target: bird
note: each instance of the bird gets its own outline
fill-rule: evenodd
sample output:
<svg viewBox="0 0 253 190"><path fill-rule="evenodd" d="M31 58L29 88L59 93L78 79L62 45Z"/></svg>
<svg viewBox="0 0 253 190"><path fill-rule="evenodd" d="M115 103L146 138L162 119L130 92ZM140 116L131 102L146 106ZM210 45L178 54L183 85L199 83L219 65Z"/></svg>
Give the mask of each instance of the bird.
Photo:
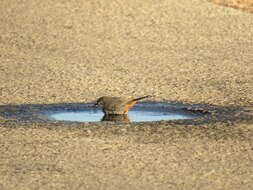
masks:
<svg viewBox="0 0 253 190"><path fill-rule="evenodd" d="M105 115L116 115L127 114L128 112L137 101L147 98L151 97L153 97L149 95L147 96L140 97L138 98L132 99L121 97L116 97L104 96L99 98L96 102L95 106L98 107L102 107L102 109Z"/></svg>

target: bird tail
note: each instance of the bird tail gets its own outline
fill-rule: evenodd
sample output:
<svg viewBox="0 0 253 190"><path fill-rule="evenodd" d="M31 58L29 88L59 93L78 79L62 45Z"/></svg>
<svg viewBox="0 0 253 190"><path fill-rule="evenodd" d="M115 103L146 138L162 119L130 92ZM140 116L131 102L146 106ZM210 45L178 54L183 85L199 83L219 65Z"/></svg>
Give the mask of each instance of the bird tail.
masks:
<svg viewBox="0 0 253 190"><path fill-rule="evenodd" d="M148 96L138 97L140 98L133 99L133 101L137 101L147 98L152 97L154 96L149 95Z"/></svg>

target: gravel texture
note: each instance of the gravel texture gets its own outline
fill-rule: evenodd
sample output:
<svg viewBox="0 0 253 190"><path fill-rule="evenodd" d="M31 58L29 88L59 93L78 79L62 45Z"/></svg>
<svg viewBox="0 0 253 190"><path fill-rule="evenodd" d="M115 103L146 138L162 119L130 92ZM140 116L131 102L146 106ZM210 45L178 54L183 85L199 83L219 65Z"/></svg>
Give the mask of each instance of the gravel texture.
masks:
<svg viewBox="0 0 253 190"><path fill-rule="evenodd" d="M93 102L99 97L105 95L135 97L146 95L156 95L150 101L163 101L196 104L210 104L223 107L233 106L243 108L250 118L233 121L195 124L189 124L168 122L116 124L107 123L91 124L84 123L38 122L25 122L0 116L0 190L39 189L43 190L78 189L141 189L174 190L205 189L253 190L253 93L253 15L239 10L216 5L204 0L163 0L159 1L113 0L109 1L89 0L1 0L0 8L0 105L79 103Z"/></svg>

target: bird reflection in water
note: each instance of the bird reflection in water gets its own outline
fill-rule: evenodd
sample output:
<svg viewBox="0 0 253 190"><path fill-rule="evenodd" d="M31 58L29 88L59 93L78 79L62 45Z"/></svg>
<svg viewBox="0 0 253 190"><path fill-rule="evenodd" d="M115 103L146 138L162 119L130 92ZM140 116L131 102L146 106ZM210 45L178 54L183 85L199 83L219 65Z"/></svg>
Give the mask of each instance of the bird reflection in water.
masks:
<svg viewBox="0 0 253 190"><path fill-rule="evenodd" d="M127 114L105 114L102 119L101 121L106 121L121 122L130 122L130 120Z"/></svg>

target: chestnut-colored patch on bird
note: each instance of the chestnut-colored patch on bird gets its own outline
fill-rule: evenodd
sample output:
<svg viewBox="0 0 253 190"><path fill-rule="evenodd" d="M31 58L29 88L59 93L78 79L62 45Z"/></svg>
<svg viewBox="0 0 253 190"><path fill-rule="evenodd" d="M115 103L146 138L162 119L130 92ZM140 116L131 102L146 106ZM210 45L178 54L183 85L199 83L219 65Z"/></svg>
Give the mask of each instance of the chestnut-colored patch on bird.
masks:
<svg viewBox="0 0 253 190"><path fill-rule="evenodd" d="M124 111L127 113L131 108L137 101L132 101L124 107Z"/></svg>

